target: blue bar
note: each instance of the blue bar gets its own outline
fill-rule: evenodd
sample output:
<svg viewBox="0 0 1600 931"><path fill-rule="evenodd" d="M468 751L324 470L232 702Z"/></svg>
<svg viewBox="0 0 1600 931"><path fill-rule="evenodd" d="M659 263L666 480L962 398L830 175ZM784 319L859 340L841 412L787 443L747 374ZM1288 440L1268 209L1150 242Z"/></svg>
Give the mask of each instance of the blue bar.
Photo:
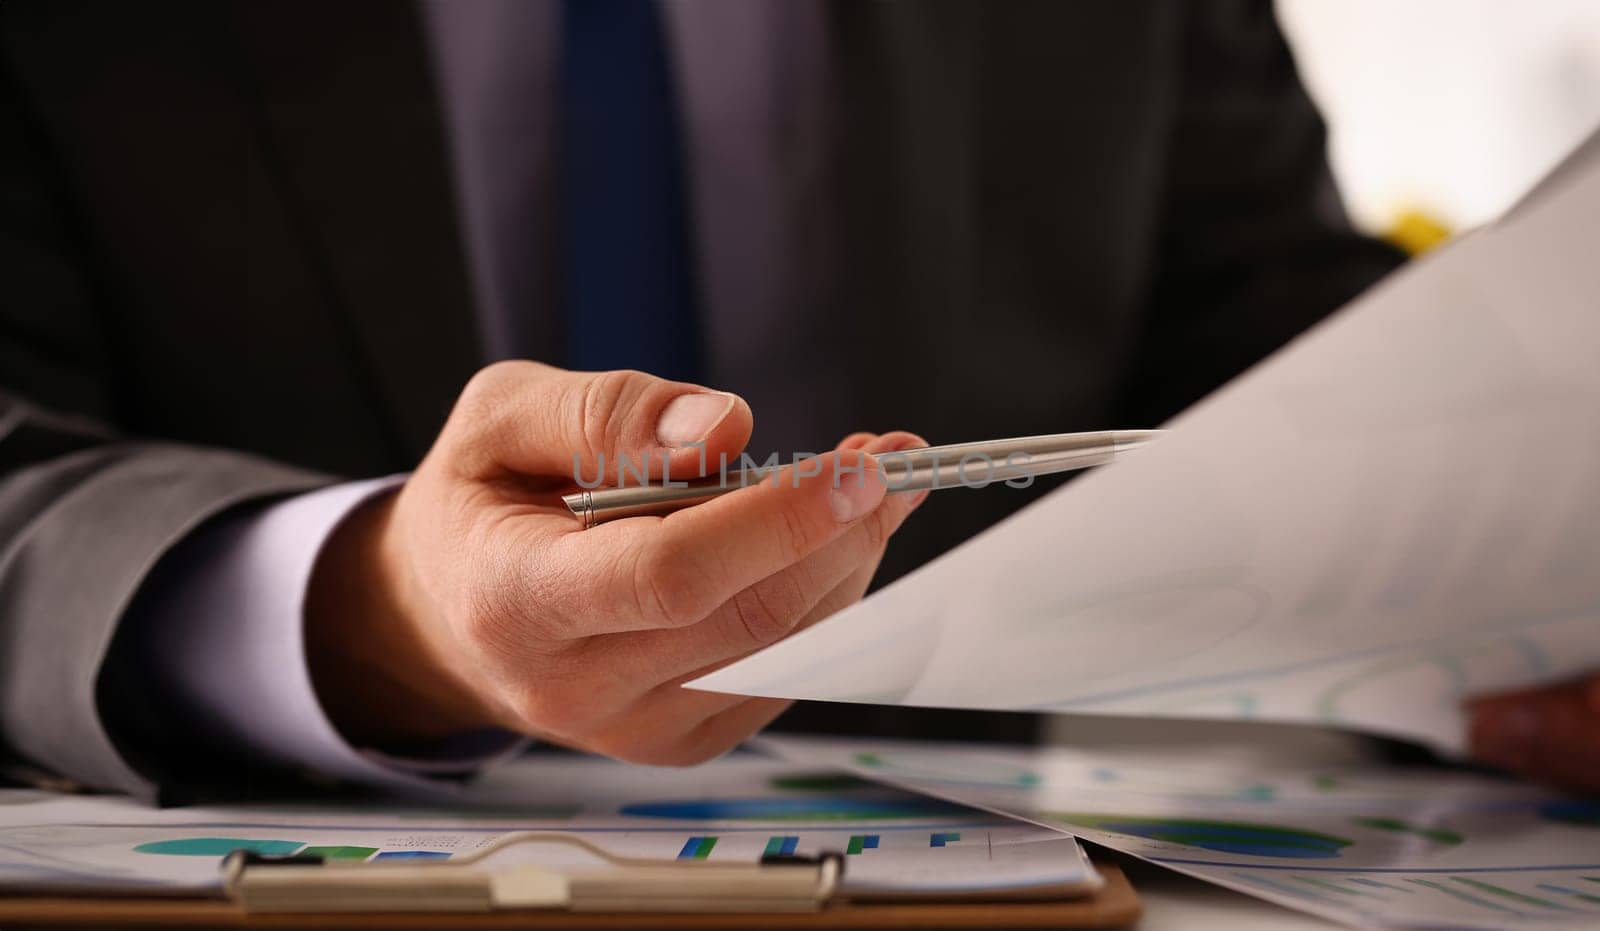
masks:
<svg viewBox="0 0 1600 931"><path fill-rule="evenodd" d="M879 846L880 835L866 835L863 840L863 849L877 849Z"/></svg>
<svg viewBox="0 0 1600 931"><path fill-rule="evenodd" d="M372 859L377 860L418 859L447 859L452 855L448 852L423 850L403 850L399 851L388 851L379 853Z"/></svg>

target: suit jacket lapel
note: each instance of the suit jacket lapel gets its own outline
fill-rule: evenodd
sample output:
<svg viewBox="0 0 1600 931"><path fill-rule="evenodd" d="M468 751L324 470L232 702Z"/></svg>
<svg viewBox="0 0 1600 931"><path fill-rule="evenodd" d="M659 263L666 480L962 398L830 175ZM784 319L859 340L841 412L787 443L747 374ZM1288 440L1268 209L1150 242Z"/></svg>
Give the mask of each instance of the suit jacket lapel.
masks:
<svg viewBox="0 0 1600 931"><path fill-rule="evenodd" d="M241 28L251 60L244 63L257 89L266 158L277 159L282 192L305 237L309 261L325 281L330 312L339 318L357 374L370 382L378 417L388 418L401 462L414 463L431 442L458 391L478 363L480 351L446 155L444 131L418 13L413 4L379 1L313 5L250 2L241 6Z"/></svg>

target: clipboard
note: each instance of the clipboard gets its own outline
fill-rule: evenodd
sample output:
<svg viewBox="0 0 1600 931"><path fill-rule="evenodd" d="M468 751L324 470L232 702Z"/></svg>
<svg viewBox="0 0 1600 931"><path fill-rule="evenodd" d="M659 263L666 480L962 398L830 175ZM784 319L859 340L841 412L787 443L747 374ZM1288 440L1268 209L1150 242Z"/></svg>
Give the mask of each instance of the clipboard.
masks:
<svg viewBox="0 0 1600 931"><path fill-rule="evenodd" d="M85 928L366 929L376 927L403 929L568 929L635 928L732 929L758 927L772 931L802 931L806 929L1005 928L1123 928L1137 921L1142 911L1138 896L1118 866L1096 863L1107 884L1093 897L1058 902L834 903L815 913L705 913L687 914L550 912L253 914L232 903L219 900L19 898L0 897L0 926L10 931L31 928Z"/></svg>
<svg viewBox="0 0 1600 931"><path fill-rule="evenodd" d="M538 833L585 839L631 865L630 857L677 869L734 866L753 871L766 855L844 851L845 881L831 896L818 895L820 859L761 862L762 874L810 879L784 881L812 900L779 912L772 903L743 903L744 911L707 911L705 903L679 902L673 908L625 911L613 903L588 902L595 911L544 909L444 911L428 900L409 902L406 911L332 911L326 901L284 901L285 911L250 910L226 896L217 858L229 848L288 857L237 865L259 894L262 881L300 887L295 869L317 869L321 883L392 874L365 871L441 866L419 878L482 888L482 881L449 870L451 865L498 869L528 862L568 870L605 859L584 850L514 850L489 862L475 856L497 840L511 843L513 830L429 811L426 818L358 817L388 812L362 805L347 813L352 824L328 824L313 815L249 809L208 812L195 818L163 818L112 799L88 799L79 807L21 821L44 829L60 820L79 843L98 842L92 828L116 828L103 842L115 852L190 857L185 862L157 857L145 864L191 863L202 868L140 871L136 857L125 864L142 881L38 884L0 893L0 927L247 928L362 927L758 927L767 928L986 927L1114 927L1133 922L1140 901L1117 868L1100 862L1087 871L1097 883L1074 880L1089 863L1060 871L1061 882L1043 881L1057 870L985 871L984 849L995 863L1026 848L1027 830L989 837L988 831L1007 827L924 812L925 802L873 787L819 785L817 772L759 757L722 760L717 769L641 776L618 764L584 759L542 759L528 767L546 804L571 804L575 811L604 811L604 830L564 811L558 816L518 810L513 816ZM899 834L882 837L889 852L940 846L938 830L983 827L953 848L967 852L971 870L937 882L901 881L879 853L878 830ZM701 807L760 802L762 819L734 824L677 810L687 804ZM819 805L853 817L799 829L780 816ZM496 789L519 798L530 793L514 764L508 764ZM451 854L356 856L368 846L401 849L441 847ZM436 845L407 833L413 829L467 833ZM384 891L411 896L420 874L412 873ZM638 843L612 843L613 832L643 831ZM208 849L159 849L200 840ZM950 861L935 853L930 865L947 872ZM686 837L699 845L691 856L678 844ZM717 856L704 856L718 837L724 835ZM914 812L918 817L903 823L895 815ZM225 839L239 844L211 852ZM542 842L525 833L518 843ZM226 836L186 837L197 832ZM84 861L85 878L95 863Z"/></svg>
<svg viewBox="0 0 1600 931"><path fill-rule="evenodd" d="M1096 861L1103 884L1093 895L1057 901L854 901L838 895L843 856L829 853L817 858L774 857L750 864L694 864L617 858L570 836L528 831L453 864L353 865L302 857L270 858L239 852L223 863L230 899L0 897L0 928L368 928L644 928L648 927L801 929L816 928L1105 928L1129 926L1139 918L1142 904L1118 865ZM482 869L482 861L494 852L529 843L575 843L611 863L607 877L539 868Z"/></svg>

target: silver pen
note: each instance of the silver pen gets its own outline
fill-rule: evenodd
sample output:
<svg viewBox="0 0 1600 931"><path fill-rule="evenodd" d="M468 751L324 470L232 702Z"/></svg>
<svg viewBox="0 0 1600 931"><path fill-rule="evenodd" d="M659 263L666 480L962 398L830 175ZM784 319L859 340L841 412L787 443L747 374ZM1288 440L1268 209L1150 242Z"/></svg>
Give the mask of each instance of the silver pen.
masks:
<svg viewBox="0 0 1600 931"><path fill-rule="evenodd" d="M1159 429L1058 434L929 447L874 454L890 493L963 487L983 487L994 482L1008 482L1023 487L1036 476L1084 469L1108 463L1119 455L1143 446L1163 433ZM756 484L776 474L777 467L734 469L718 476L675 485L648 485L588 490L564 496L563 501L586 528L625 517L666 514Z"/></svg>

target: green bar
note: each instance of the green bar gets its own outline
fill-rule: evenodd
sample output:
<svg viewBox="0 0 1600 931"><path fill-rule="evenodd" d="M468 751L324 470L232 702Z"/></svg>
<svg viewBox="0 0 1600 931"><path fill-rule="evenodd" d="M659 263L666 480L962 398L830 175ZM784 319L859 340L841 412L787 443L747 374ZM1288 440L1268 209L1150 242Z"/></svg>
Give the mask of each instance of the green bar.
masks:
<svg viewBox="0 0 1600 931"><path fill-rule="evenodd" d="M1354 823L1380 830L1417 835L1441 844L1458 845L1464 841L1463 835L1447 829L1413 825L1399 819L1384 817L1358 817L1352 819Z"/></svg>
<svg viewBox="0 0 1600 931"><path fill-rule="evenodd" d="M303 842L286 840L269 840L217 837L195 837L142 843L133 849L140 853L191 856L221 857L239 848L264 855L279 856L292 854L301 849Z"/></svg>
<svg viewBox="0 0 1600 931"><path fill-rule="evenodd" d="M301 855L319 856L326 859L341 860L365 860L378 852L378 848L361 846L339 845L332 846L312 846L300 851Z"/></svg>
<svg viewBox="0 0 1600 931"><path fill-rule="evenodd" d="M1318 878L1294 875L1289 877L1290 879L1309 884L1332 891L1348 895L1360 897L1370 897L1382 900L1386 898L1374 893L1354 890L1343 887L1336 883Z"/></svg>
<svg viewBox="0 0 1600 931"><path fill-rule="evenodd" d="M847 855L855 855L863 852L864 836L860 835L852 835L849 839L846 851Z"/></svg>
<svg viewBox="0 0 1600 931"><path fill-rule="evenodd" d="M781 854L785 839L783 836L773 836L769 838L764 851L764 856L773 856Z"/></svg>
<svg viewBox="0 0 1600 931"><path fill-rule="evenodd" d="M1444 894L1491 910L1518 915L1522 914L1516 910L1503 905L1495 901L1483 898L1452 888L1444 883L1433 880L1410 877L1406 881L1432 889Z"/></svg>
<svg viewBox="0 0 1600 931"><path fill-rule="evenodd" d="M1539 888L1559 893L1576 898L1587 903L1600 904L1600 895L1593 895L1576 890L1553 884L1541 883Z"/></svg>
<svg viewBox="0 0 1600 931"><path fill-rule="evenodd" d="M1415 894L1415 890L1399 886L1373 879L1369 877L1362 877L1358 878L1351 878L1350 881L1365 885L1369 885L1402 892L1408 894Z"/></svg>
<svg viewBox="0 0 1600 931"><path fill-rule="evenodd" d="M1451 880L1478 890L1525 904L1534 905L1561 910L1569 910L1563 905L1544 899L1526 894L1471 878L1459 876L1450 876Z"/></svg>
<svg viewBox="0 0 1600 931"><path fill-rule="evenodd" d="M716 844L719 838L712 836L702 838L693 856L696 859L704 859L708 858Z"/></svg>

